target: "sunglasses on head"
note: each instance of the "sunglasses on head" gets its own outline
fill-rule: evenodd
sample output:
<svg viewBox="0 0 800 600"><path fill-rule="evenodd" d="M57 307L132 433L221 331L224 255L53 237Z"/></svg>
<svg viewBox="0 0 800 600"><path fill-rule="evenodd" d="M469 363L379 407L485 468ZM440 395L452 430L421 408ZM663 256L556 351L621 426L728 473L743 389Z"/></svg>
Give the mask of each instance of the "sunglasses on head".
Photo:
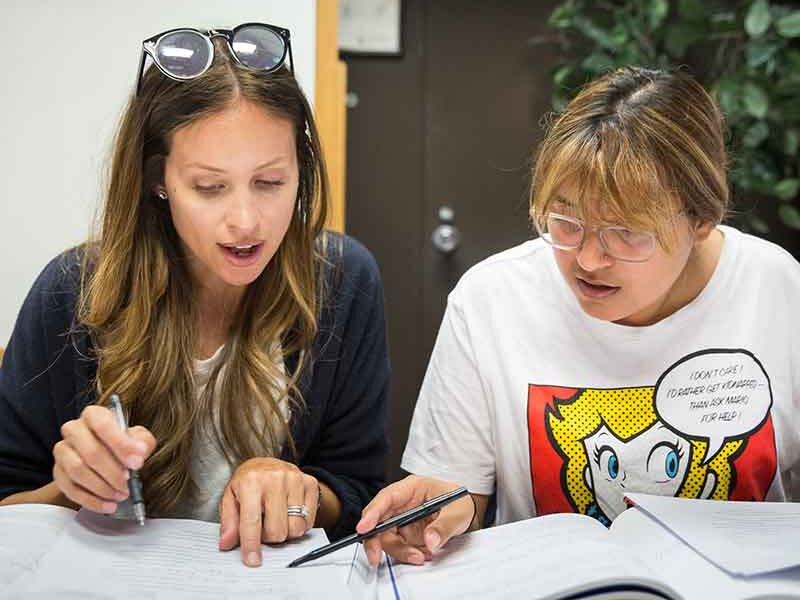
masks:
<svg viewBox="0 0 800 600"><path fill-rule="evenodd" d="M281 67L288 57L289 70L293 73L293 66L289 30L272 25L260 23L244 23L232 29L219 29L201 30L190 28L173 29L159 34L143 41L137 81L136 94L140 93L146 58L149 56L157 68L166 76L172 79L181 81L196 78L206 72L213 62L214 50L213 37L225 37L233 58L244 66L269 73Z"/></svg>

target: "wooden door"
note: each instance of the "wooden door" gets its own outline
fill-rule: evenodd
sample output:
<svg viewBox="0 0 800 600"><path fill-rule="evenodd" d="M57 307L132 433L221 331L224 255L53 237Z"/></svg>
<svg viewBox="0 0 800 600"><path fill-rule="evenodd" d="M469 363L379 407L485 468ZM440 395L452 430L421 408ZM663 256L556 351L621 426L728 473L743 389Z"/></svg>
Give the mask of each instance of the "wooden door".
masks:
<svg viewBox="0 0 800 600"><path fill-rule="evenodd" d="M542 137L541 118L549 109L551 90L549 73L556 61L555 47L531 45L531 38L546 31L546 20L556 3L514 0L492 3L470 0L404 1L404 54L401 58L349 57L347 61L351 107L348 112L347 155L347 231L373 250L384 279L393 380L392 389L392 450L389 467L392 478L401 476L399 464L416 398L446 303L446 297L464 271L483 258L532 237L527 219L530 156ZM435 248L430 238L438 225L438 211L443 205L451 208L462 240L455 251L446 255Z"/></svg>

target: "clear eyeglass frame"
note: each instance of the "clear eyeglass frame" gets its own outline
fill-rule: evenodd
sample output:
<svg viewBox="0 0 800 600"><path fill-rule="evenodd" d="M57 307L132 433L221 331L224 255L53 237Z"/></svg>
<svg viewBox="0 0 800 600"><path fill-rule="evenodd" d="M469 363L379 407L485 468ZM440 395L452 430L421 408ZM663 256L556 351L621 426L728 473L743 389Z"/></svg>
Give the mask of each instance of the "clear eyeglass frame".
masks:
<svg viewBox="0 0 800 600"><path fill-rule="evenodd" d="M610 225L588 228L583 221L577 218L553 212L547 212L543 215L534 215L534 224L540 236L547 243L555 248L562 250L575 250L582 247L586 238L586 232L597 232L599 242L605 254L616 260L636 263L648 261L654 255L657 242L655 232L643 231L634 231L620 225ZM570 234L576 239L566 244L563 239L559 241L552 236L553 223L575 228Z"/></svg>

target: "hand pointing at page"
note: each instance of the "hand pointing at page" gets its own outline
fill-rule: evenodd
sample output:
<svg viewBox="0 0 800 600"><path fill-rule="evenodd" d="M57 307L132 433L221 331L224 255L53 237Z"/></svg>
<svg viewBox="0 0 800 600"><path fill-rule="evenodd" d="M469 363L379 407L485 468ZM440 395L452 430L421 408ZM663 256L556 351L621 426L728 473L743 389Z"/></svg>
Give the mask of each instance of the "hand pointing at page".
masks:
<svg viewBox="0 0 800 600"><path fill-rule="evenodd" d="M470 494L471 496L452 502L437 513L428 518L368 539L364 543L369 562L373 565L378 565L381 550L387 551L395 560L412 564L422 564L429 559L451 538L473 528L483 521L487 503L487 495ZM412 475L383 489L363 510L361 519L356 527L356 532L363 533L373 528L377 523L414 507L430 499L458 488L458 484L436 479Z"/></svg>

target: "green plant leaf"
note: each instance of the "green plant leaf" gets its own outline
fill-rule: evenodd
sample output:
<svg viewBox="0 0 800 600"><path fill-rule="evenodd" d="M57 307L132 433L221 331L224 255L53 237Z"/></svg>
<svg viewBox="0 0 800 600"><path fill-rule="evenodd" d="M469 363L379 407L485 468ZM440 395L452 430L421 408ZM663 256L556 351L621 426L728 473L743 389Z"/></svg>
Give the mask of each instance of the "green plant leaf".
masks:
<svg viewBox="0 0 800 600"><path fill-rule="evenodd" d="M722 30L732 30L737 28L736 17L736 12L731 10L722 10L722 11L711 14L710 19L711 24Z"/></svg>
<svg viewBox="0 0 800 600"><path fill-rule="evenodd" d="M784 224L793 229L800 230L800 211L796 206L789 204L783 204L778 207L778 213Z"/></svg>
<svg viewBox="0 0 800 600"><path fill-rule="evenodd" d="M788 70L792 73L796 73L800 72L800 50L788 49L784 54L787 64Z"/></svg>
<svg viewBox="0 0 800 600"><path fill-rule="evenodd" d="M560 91L555 91L551 103L553 108L555 112L562 112L566 107L570 99L568 95Z"/></svg>
<svg viewBox="0 0 800 600"><path fill-rule="evenodd" d="M647 8L649 25L651 29L656 29L661 26L668 14L669 10L669 5L667 0L653 0L648 3L648 10Z"/></svg>
<svg viewBox="0 0 800 600"><path fill-rule="evenodd" d="M743 101L745 109L749 114L756 118L761 119L766 116L769 106L769 99L765 91L758 85L752 82L746 82L742 91L743 91Z"/></svg>
<svg viewBox="0 0 800 600"><path fill-rule="evenodd" d="M786 178L777 183L773 189L775 195L781 200L786 201L794 199L800 190L800 179L796 178Z"/></svg>
<svg viewBox="0 0 800 600"><path fill-rule="evenodd" d="M577 13L576 8L573 3L568 1L556 7L550 15L548 19L548 24L558 29L567 29L573 26L574 20Z"/></svg>
<svg viewBox="0 0 800 600"><path fill-rule="evenodd" d="M627 33L621 25L617 25L614 29L610 30L604 29L588 18L582 17L576 17L574 21L575 27L588 38L592 40L605 49L614 51L627 40Z"/></svg>
<svg viewBox="0 0 800 600"><path fill-rule="evenodd" d="M552 80L556 86L563 86L567 80L574 70L574 66L571 64L563 64L555 69L552 75Z"/></svg>
<svg viewBox="0 0 800 600"><path fill-rule="evenodd" d="M774 41L766 40L754 40L747 43L745 47L745 52L748 65L755 68L767 63L778 51L782 45Z"/></svg>
<svg viewBox="0 0 800 600"><path fill-rule="evenodd" d="M775 162L775 157L769 153L757 148L746 159L746 163L750 174L755 180L757 188L761 193L768 194L772 193L774 186L781 178L778 172L778 168Z"/></svg>
<svg viewBox="0 0 800 600"><path fill-rule="evenodd" d="M776 31L782 36L787 38L800 37L800 11L794 11L780 18L776 22Z"/></svg>
<svg viewBox="0 0 800 600"><path fill-rule="evenodd" d="M746 14L744 23L746 31L750 37L759 37L765 33L771 24L771 16L769 6L767 0L755 0L750 6Z"/></svg>
<svg viewBox="0 0 800 600"><path fill-rule="evenodd" d="M796 156L800 147L800 130L793 128L785 130L784 137L784 153L789 156Z"/></svg>
<svg viewBox="0 0 800 600"><path fill-rule="evenodd" d="M717 93L722 111L727 116L729 120L737 117L740 109L739 100L740 97L736 81L730 78L721 78L717 85Z"/></svg>
<svg viewBox="0 0 800 600"><path fill-rule="evenodd" d="M707 13L704 3L700 0L679 0L678 7L678 11L680 15L687 20L695 22L705 20Z"/></svg>
<svg viewBox="0 0 800 600"><path fill-rule="evenodd" d="M683 58L689 46L704 37L704 33L702 28L690 23L675 23L667 28L664 45L668 53L675 58Z"/></svg>
<svg viewBox="0 0 800 600"><path fill-rule="evenodd" d="M612 43L617 48L627 43L629 39L629 34L627 28L621 23L617 23L612 29L610 34Z"/></svg>
<svg viewBox="0 0 800 600"><path fill-rule="evenodd" d="M613 58L604 52L596 51L587 56L581 63L581 67L592 74L599 74L608 70L614 66L614 62Z"/></svg>
<svg viewBox="0 0 800 600"><path fill-rule="evenodd" d="M769 134L769 127L765 121L757 121L747 129L742 139L743 145L748 148L755 148L761 145L762 142L768 138Z"/></svg>
<svg viewBox="0 0 800 600"><path fill-rule="evenodd" d="M783 98L775 104L775 108L774 112L771 116L775 121L779 121L783 127L788 127L800 125L800 103L797 99L797 95L793 97Z"/></svg>
<svg viewBox="0 0 800 600"><path fill-rule="evenodd" d="M622 46L620 50L616 55L616 59L615 63L620 66L629 65L638 65L644 67L652 66L652 61L642 50L638 44L630 43Z"/></svg>

